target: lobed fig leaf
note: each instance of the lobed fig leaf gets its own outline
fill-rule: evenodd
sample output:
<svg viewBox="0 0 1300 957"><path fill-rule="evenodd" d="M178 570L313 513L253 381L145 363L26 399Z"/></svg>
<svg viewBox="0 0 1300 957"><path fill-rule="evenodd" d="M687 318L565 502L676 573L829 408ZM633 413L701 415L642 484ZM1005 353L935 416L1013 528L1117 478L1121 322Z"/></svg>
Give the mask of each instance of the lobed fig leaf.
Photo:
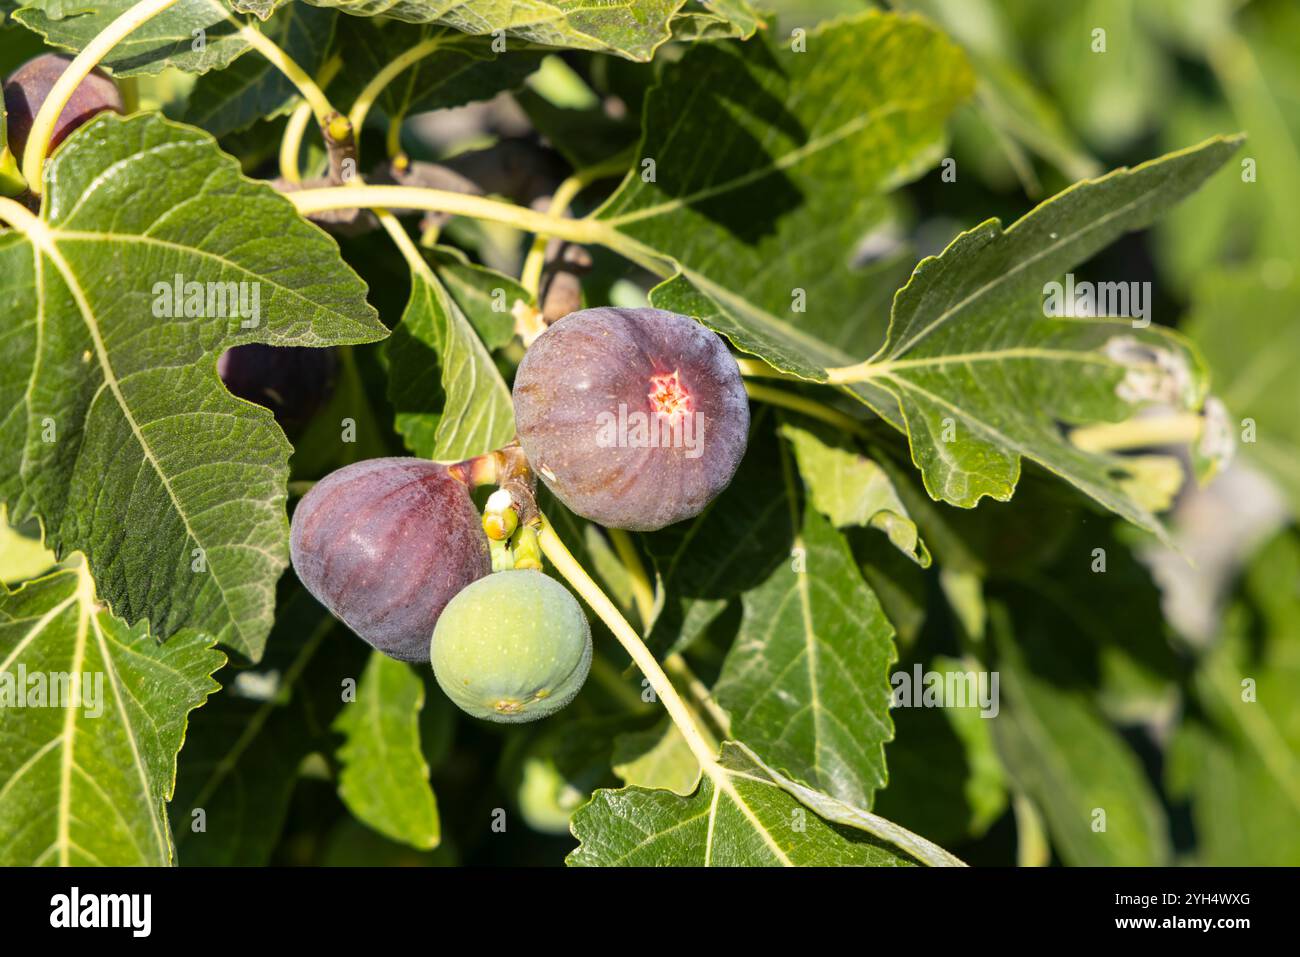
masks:
<svg viewBox="0 0 1300 957"><path fill-rule="evenodd" d="M187 625L198 626L247 658L259 658L272 620L276 579L287 563L287 524L284 509L290 447L268 411L231 397L217 377L217 358L228 348L252 342L316 348L381 339L386 331L365 299L366 287L342 261L336 244L269 187L244 178L235 160L221 153L209 135L147 113L125 118L106 112L77 131L46 164L41 215L0 234L0 294L9 315L0 393L0 489L15 522L37 515L55 552L85 551L101 597L131 624L147 618L161 639Z"/></svg>
<svg viewBox="0 0 1300 957"><path fill-rule="evenodd" d="M0 755L0 865L163 866L174 863L174 846L165 811L176 782L176 756L185 737L188 715L220 687L210 677L225 661L209 637L187 630L161 646L143 623L130 627L99 604L85 566L55 572L12 591L0 586L0 736L7 742Z"/></svg>
<svg viewBox="0 0 1300 957"><path fill-rule="evenodd" d="M497 0L308 0L318 7L335 7L354 16L382 16L409 23L434 23L474 35L504 35L520 46L529 43L614 54L631 60L648 61L656 49L671 38L670 21L686 0L604 0L596 5L584 0L536 0L504 4ZM239 0L250 8L267 4L270 0Z"/></svg>
<svg viewBox="0 0 1300 957"><path fill-rule="evenodd" d="M116 44L100 62L117 76L156 75L169 68L200 74L225 68L251 48L241 32L243 24L232 12L225 0L179 0L176 4L145 22ZM60 0L32 0L14 14L15 20L45 37L50 45L78 53L116 19L134 6L139 0L96 0L94 4L77 5L76 16L68 16Z"/></svg>

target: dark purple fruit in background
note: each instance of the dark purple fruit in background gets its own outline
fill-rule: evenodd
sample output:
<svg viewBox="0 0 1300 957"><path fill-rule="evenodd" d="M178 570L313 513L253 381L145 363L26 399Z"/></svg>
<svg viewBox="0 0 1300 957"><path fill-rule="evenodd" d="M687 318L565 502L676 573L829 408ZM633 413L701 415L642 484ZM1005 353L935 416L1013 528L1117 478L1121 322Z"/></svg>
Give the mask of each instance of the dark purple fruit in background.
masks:
<svg viewBox="0 0 1300 957"><path fill-rule="evenodd" d="M329 397L332 391L337 365L335 350L300 347L276 347L259 344L249 344L228 349L218 358L218 373L229 391L236 396L269 408L282 428L290 434L300 430Z"/></svg>
<svg viewBox="0 0 1300 957"><path fill-rule="evenodd" d="M428 663L433 629L444 607L463 587L491 572L489 545L467 488L449 474L445 466L418 458L382 458L358 462L335 471L316 484L299 502L292 521L290 544L293 566L301 582L324 606L373 647L398 660Z"/></svg>
<svg viewBox="0 0 1300 957"><path fill-rule="evenodd" d="M529 348L517 372L513 392L518 434L528 461L560 500L576 513L608 527L649 531L695 516L729 484L746 449L749 415L747 398L737 366L720 338L690 318L661 310L602 308L575 312L551 326Z"/></svg>
<svg viewBox="0 0 1300 957"><path fill-rule="evenodd" d="M10 151L21 158L35 116L55 83L72 61L72 56L47 52L28 61L8 76L3 88L4 103L8 116L8 138ZM124 112L124 102L115 82L101 70L95 69L78 85L56 121L48 149L52 152L67 136L98 113L108 110Z"/></svg>

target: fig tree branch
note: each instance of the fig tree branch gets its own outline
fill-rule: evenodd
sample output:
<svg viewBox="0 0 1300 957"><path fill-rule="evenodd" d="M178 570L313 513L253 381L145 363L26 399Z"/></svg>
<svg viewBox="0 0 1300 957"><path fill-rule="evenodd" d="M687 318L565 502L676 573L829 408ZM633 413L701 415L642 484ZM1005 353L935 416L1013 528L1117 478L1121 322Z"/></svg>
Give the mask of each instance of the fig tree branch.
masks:
<svg viewBox="0 0 1300 957"><path fill-rule="evenodd" d="M553 216L510 203L467 194L429 188L380 185L365 185L316 188L298 191L286 196L303 215L341 209L360 208L398 208L450 213L509 225L526 232L545 232L577 243L603 243L613 231L592 220L576 220Z"/></svg>
<svg viewBox="0 0 1300 957"><path fill-rule="evenodd" d="M286 196L303 215L341 209L384 207L442 212L510 225L524 232L545 234L579 244L604 246L633 262L665 278L671 277L676 270L667 260L636 240L613 229L601 221L589 218L573 219L540 212L510 203L481 197L422 187L370 185L329 187L297 191Z"/></svg>

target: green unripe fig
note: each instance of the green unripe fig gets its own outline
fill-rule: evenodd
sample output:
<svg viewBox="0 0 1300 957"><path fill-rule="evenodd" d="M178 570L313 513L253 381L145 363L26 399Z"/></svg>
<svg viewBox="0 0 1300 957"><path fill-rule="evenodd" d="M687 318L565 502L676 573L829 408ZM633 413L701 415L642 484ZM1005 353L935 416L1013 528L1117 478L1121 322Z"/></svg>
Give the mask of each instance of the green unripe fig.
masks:
<svg viewBox="0 0 1300 957"><path fill-rule="evenodd" d="M516 569L492 573L466 586L449 601L437 622L432 636L431 661L439 686L458 707L475 717L498 722L515 723L538 720L563 708L581 689L591 665L592 647L590 627L578 602L562 585L537 570Z"/></svg>

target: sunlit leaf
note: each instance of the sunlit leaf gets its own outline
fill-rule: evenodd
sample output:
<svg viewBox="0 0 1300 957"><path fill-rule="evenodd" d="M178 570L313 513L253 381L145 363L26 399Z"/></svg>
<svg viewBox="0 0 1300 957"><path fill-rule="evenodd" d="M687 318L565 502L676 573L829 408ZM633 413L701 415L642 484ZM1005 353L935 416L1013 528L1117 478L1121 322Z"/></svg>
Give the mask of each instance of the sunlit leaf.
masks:
<svg viewBox="0 0 1300 957"><path fill-rule="evenodd" d="M184 738L188 714L219 688L210 675L225 662L209 637L186 630L161 646L143 623L131 628L97 602L89 574L81 567L57 572L12 592L0 585L0 736L7 744L0 752L0 863L7 865L166 865L174 862L173 843L165 806L172 795L176 777L176 756Z"/></svg>
<svg viewBox="0 0 1300 957"><path fill-rule="evenodd" d="M144 113L125 119L105 113L75 133L45 167L47 189L39 217L23 231L0 232L0 294L9 309L0 376L0 488L15 520L39 516L49 545L59 552L85 551L101 598L130 623L147 618L162 639L186 625L201 627L230 647L256 660L271 624L275 582L288 560L285 494L290 448L268 409L231 397L216 374L222 350L247 342L320 347L379 339L387 333L365 300L365 286L341 260L336 244L269 187L247 180L207 134Z"/></svg>
<svg viewBox="0 0 1300 957"><path fill-rule="evenodd" d="M356 698L343 708L333 725L346 738L338 753L340 764L339 794L356 817L390 838L426 850L438 845L441 833L437 804L429 783L429 770L420 749L419 716L424 703L425 687L419 676L409 665L374 651L356 687Z"/></svg>
<svg viewBox="0 0 1300 957"><path fill-rule="evenodd" d="M743 744L726 743L718 767L690 797L634 787L597 791L592 801L575 814L572 827L581 844L566 860L572 866L674 865L679 866L897 866L917 863L913 857L897 848L904 845L935 863L960 863L927 841L873 815L793 783L767 768Z"/></svg>

